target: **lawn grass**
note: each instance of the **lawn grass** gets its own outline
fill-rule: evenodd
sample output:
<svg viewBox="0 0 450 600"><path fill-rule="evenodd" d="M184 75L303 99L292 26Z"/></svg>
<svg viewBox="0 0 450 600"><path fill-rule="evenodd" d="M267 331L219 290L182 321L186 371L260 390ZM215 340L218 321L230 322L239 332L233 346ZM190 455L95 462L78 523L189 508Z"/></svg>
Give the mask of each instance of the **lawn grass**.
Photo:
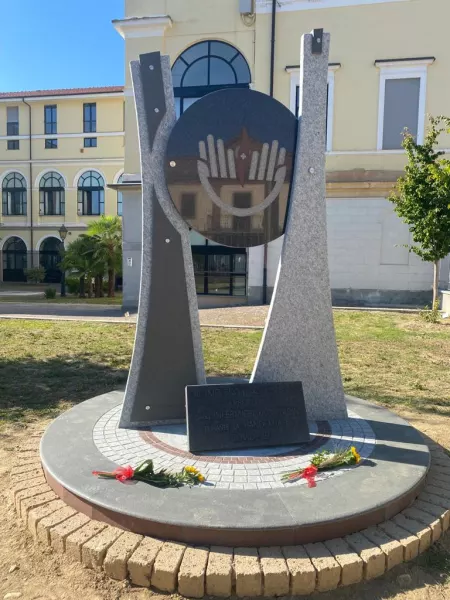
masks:
<svg viewBox="0 0 450 600"><path fill-rule="evenodd" d="M418 315L412 314L344 311L335 313L335 322L341 367L346 393L375 401L394 409L397 404L420 412L430 412L450 415L450 323L443 321L437 325L423 322Z"/></svg>
<svg viewBox="0 0 450 600"><path fill-rule="evenodd" d="M125 385L133 345L135 325L129 324L113 325L93 323L11 320L0 320L0 424L10 422L21 423L54 416L75 403ZM392 313L344 311L335 311L335 321L344 385L347 393L381 403L393 409L397 406L404 406L419 412L432 412L450 416L450 328L445 322L435 325L422 322L417 315ZM262 334L260 330L202 329L207 375L250 376Z"/></svg>

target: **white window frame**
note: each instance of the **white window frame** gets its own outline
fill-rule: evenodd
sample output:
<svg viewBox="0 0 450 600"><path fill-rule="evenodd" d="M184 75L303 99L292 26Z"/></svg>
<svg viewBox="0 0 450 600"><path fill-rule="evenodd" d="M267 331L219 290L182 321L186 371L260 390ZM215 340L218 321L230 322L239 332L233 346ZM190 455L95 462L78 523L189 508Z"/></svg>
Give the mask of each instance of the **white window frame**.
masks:
<svg viewBox="0 0 450 600"><path fill-rule="evenodd" d="M335 72L340 68L341 64L333 64L328 66L328 77L327 81L328 85L328 102L326 142L326 151L331 153L333 145L334 113L334 96L335 76ZM290 110L295 114L296 102L296 88L300 86L300 67L287 67L286 70L290 75Z"/></svg>
<svg viewBox="0 0 450 600"><path fill-rule="evenodd" d="M377 136L377 150L385 152L391 152L383 149L384 121L386 80L399 79L420 78L420 84L417 137L417 143L422 144L424 139L426 110L427 84L427 76L428 66L434 62L434 58L409 61L399 61L385 62L381 61L374 63L380 70L379 99Z"/></svg>

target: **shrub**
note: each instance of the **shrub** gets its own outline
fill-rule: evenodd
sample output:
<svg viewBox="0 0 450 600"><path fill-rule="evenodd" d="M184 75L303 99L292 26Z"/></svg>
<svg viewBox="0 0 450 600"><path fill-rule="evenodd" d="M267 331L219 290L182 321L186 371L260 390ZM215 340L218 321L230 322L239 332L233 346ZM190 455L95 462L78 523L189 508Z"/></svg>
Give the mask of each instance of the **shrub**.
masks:
<svg viewBox="0 0 450 600"><path fill-rule="evenodd" d="M56 296L56 289L52 287L50 287L45 290L45 295L46 299L54 299Z"/></svg>
<svg viewBox="0 0 450 600"><path fill-rule="evenodd" d="M421 310L419 314L420 318L426 322L432 323L436 323L440 322L441 314L439 308L439 303L437 300L433 305L432 310L427 306L422 310Z"/></svg>
<svg viewBox="0 0 450 600"><path fill-rule="evenodd" d="M44 267L30 267L32 268L25 269L25 274L27 281L27 282L36 283L34 284L40 283L44 280L45 276L45 271Z"/></svg>
<svg viewBox="0 0 450 600"><path fill-rule="evenodd" d="M80 290L80 283L79 278L73 277L66 277L66 283L67 289L70 294L79 294Z"/></svg>

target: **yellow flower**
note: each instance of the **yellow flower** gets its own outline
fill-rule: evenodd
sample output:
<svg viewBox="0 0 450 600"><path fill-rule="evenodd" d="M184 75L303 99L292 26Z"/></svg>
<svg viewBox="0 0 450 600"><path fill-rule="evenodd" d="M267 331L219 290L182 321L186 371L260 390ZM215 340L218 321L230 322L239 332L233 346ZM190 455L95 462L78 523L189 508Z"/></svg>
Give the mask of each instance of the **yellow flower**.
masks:
<svg viewBox="0 0 450 600"><path fill-rule="evenodd" d="M361 457L359 453L357 452L356 448L352 446L351 449L351 451L357 465L361 460Z"/></svg>
<svg viewBox="0 0 450 600"><path fill-rule="evenodd" d="M186 468L185 466L185 472L186 472L193 475L197 475L199 473L197 469L195 467L191 466L187 466Z"/></svg>
<svg viewBox="0 0 450 600"><path fill-rule="evenodd" d="M201 484L202 483L205 481L205 477L203 475L199 474L198 476L198 480Z"/></svg>

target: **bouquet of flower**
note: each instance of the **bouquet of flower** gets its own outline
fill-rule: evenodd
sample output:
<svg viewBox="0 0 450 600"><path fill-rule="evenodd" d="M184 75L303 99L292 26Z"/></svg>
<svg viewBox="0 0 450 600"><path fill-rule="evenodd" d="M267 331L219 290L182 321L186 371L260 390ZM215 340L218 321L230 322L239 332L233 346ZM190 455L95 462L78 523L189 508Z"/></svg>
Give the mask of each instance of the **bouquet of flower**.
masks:
<svg viewBox="0 0 450 600"><path fill-rule="evenodd" d="M122 482L129 480L141 481L160 488L177 488L186 485L194 486L204 482L205 478L195 467L191 466L184 467L180 472L175 473L171 473L164 469L155 472L153 461L150 459L140 464L135 470L131 466L123 467L119 467L112 472L93 471L93 475L103 478L108 478L115 479Z"/></svg>
<svg viewBox="0 0 450 600"><path fill-rule="evenodd" d="M361 461L361 457L354 446L338 450L334 453L329 451L323 451L315 453L311 461L311 465L306 468L283 474L282 479L283 482L293 482L303 478L307 481L308 487L316 487L316 483L315 478L318 472L332 469L344 466L356 465Z"/></svg>

